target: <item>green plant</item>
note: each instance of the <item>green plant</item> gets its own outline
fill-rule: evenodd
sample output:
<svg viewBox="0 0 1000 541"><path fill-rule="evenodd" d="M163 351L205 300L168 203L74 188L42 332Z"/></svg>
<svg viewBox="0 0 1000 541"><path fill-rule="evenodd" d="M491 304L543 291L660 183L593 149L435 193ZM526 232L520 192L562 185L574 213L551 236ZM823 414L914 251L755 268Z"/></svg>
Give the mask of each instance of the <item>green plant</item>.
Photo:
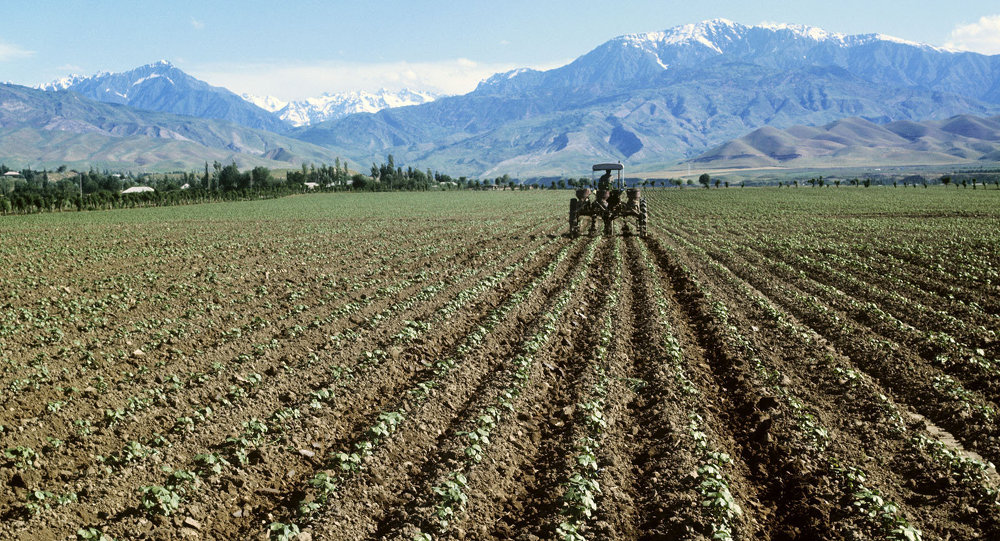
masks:
<svg viewBox="0 0 1000 541"><path fill-rule="evenodd" d="M333 460L335 467L339 470L346 473L350 473L359 471L361 466L361 456L356 453L351 453L339 452L334 455Z"/></svg>
<svg viewBox="0 0 1000 541"><path fill-rule="evenodd" d="M580 531L581 526L573 522L563 522L558 525L556 530L557 538L561 541L586 541L586 539Z"/></svg>
<svg viewBox="0 0 1000 541"><path fill-rule="evenodd" d="M300 529L296 524L292 523L287 524L279 522L272 522L269 527L269 538L278 541L292 541L300 535Z"/></svg>
<svg viewBox="0 0 1000 541"><path fill-rule="evenodd" d="M210 453L206 454L199 454L194 457L194 461L200 471L209 473L210 474L220 474L223 470L223 468L229 466L229 462L222 456L214 453Z"/></svg>
<svg viewBox="0 0 1000 541"><path fill-rule="evenodd" d="M33 514L38 514L55 506L65 505L77 501L77 496L75 492L71 492L59 495L43 490L36 490L29 492L25 506L26 509Z"/></svg>
<svg viewBox="0 0 1000 541"><path fill-rule="evenodd" d="M113 537L107 535L98 529L90 527L92 528L81 528L76 533L78 541L116 541Z"/></svg>
<svg viewBox="0 0 1000 541"><path fill-rule="evenodd" d="M153 485L155 486L144 486L140 488L141 500L142 505L147 512L156 513L167 516L177 511L180 505L180 494L168 487Z"/></svg>
<svg viewBox="0 0 1000 541"><path fill-rule="evenodd" d="M566 489L562 497L564 509L564 514L577 519L584 517L589 518L597 508L596 496L602 492L597 479L589 479L577 473L570 478L565 485Z"/></svg>
<svg viewBox="0 0 1000 541"><path fill-rule="evenodd" d="M437 497L437 504L435 508L435 513L440 530L446 530L464 508L468 499L463 490L467 485L467 478L459 472L451 472L448 476L440 485L433 487L433 492Z"/></svg>
<svg viewBox="0 0 1000 541"><path fill-rule="evenodd" d="M13 448L8 448L4 453L5 457L14 461L16 467L22 469L32 467L39 454L30 447L24 446L18 446Z"/></svg>

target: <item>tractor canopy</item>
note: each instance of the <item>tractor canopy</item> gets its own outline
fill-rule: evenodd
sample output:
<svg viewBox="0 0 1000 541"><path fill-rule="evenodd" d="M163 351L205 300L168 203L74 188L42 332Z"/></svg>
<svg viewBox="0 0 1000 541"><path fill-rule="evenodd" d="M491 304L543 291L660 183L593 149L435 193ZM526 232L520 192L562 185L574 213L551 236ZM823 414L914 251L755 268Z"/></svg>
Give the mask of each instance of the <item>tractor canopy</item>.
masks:
<svg viewBox="0 0 1000 541"><path fill-rule="evenodd" d="M624 166L620 163L603 163L593 165L592 171L622 171Z"/></svg>

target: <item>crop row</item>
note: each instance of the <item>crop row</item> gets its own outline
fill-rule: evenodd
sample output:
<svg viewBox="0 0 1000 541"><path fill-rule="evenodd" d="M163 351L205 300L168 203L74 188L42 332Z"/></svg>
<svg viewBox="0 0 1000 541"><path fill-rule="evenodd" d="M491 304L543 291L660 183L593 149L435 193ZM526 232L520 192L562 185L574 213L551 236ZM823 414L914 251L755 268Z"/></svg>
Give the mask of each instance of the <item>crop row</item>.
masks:
<svg viewBox="0 0 1000 541"><path fill-rule="evenodd" d="M243 430L238 435L228 438L220 448L222 454L213 454L210 450L194 454L194 470L204 472L206 465L218 470L218 466L241 468L247 466L247 455L261 453L261 447L288 430L279 423L283 412L295 412L293 419L296 424L302 424L298 412L311 411L313 416L327 402L346 390L345 386L362 378L366 372L381 365L389 357L384 351L394 349L390 343L379 349L364 352L359 362L353 367L338 367L330 372L334 384L319 386L298 404L282 406L271 415L271 423L256 418L242 424ZM414 340L421 334L453 314L478 294L488 290L487 285L493 285L531 261L542 250L536 249L522 259L458 293L452 300L437 310L425 320L407 320L400 331L388 333L389 341L398 344ZM390 305L378 313L371 316L356 330L350 330L347 334L331 335L335 342L346 340L356 342L362 339L360 332L369 332L421 302L443 290L441 284L424 287L422 293L410 296L403 302ZM469 268L450 277L449 283L460 283L479 270L489 267ZM397 417L385 414L380 421L383 431L386 426L393 427ZM170 479L160 486L170 487ZM205 457L211 457L208 463L204 463ZM377 427L373 430L377 432L381 429Z"/></svg>
<svg viewBox="0 0 1000 541"><path fill-rule="evenodd" d="M493 442L492 435L502 421L516 414L518 398L532 382L533 376L537 371L536 356L551 339L563 314L570 302L574 292L585 277L595 254L598 242L591 240L577 269L562 287L548 309L539 318L531 334L527 335L512 358L506 359L494 377L499 389L471 414L464 429L454 433L465 442L458 444L462 449L458 455L462 458L456 466L438 475L431 489L433 493L433 518L427 521L428 530L444 533L448 531L454 523L462 518L468 499L465 489L468 483L468 476L483 459ZM425 537L432 535L427 530L420 533Z"/></svg>
<svg viewBox="0 0 1000 541"><path fill-rule="evenodd" d="M877 415L875 427L887 427L875 436L885 443L893 441L899 458L939 478L953 478L956 485L964 487L966 497L984 513L983 517L995 515L995 483L989 479L992 466L978 459L969 457L953 450L933 437L919 433L907 437L907 428L903 420L904 415L890 399L872 384L865 374L855 371L851 366L826 354L825 359L812 366L826 372L824 376L833 398L844 402L844 407L866 417ZM754 304L765 318L787 338L799 343L799 348L810 349L821 340L814 331L795 322L768 299L739 279L724 266L715 261L707 260L706 266ZM831 460L831 478L839 479L844 490L852 490L857 498L852 505L891 510L893 506L887 503L884 497L866 484L867 475L858 468L842 466L843 459ZM804 412L801 399L788 397L787 403L799 419L815 448L833 432L816 424L815 416ZM913 529L880 511L878 523L887 531L886 535L904 538L915 535ZM773 383L781 381L780 373L763 371L759 374ZM696 247L687 245L688 253L706 255ZM919 451L925 447L931 447L939 451L932 455Z"/></svg>
<svg viewBox="0 0 1000 541"><path fill-rule="evenodd" d="M413 385L403 392L401 402L394 408L388 408L378 413L375 423L362 430L361 436L353 441L348 449L333 451L325 461L326 469L311 478L297 507L298 517L307 519L321 510L337 492L339 487L363 471L379 449L423 403L427 401L450 373L471 355L504 318L532 295L539 286L551 277L567 255L570 246L566 246L556 254L548 264L531 282L509 297L505 303L493 310L454 346L452 354L431 363ZM459 306L471 300L474 296L491 290L506 279L521 263L483 280L465 291L438 312L441 320L451 317ZM272 537L280 538L285 529L298 530L300 525L290 521L286 523L275 521L271 526Z"/></svg>
<svg viewBox="0 0 1000 541"><path fill-rule="evenodd" d="M382 322L389 320L391 316L431 297L443 289L440 282L427 286L415 295L410 295L406 302L394 304L371 316L360 325L359 331L376 329ZM261 427L267 427L267 423L260 419L252 419L243 423L245 428L242 434L232 438L227 447L232 450L230 457L233 462L244 460L247 454L246 446L239 446L240 441L254 442L261 438ZM245 379L246 383L237 387L231 387L229 392L223 395L217 395L213 400L219 403L216 409L243 402L261 387L261 374L251 373L250 377ZM179 435L189 438L188 433L190 425L199 423L198 410L192 415L178 418ZM310 354L301 360L299 366L294 365L286 366L282 373L303 369L319 359L315 354ZM466 278L473 271L472 267L448 277L451 282L457 282ZM132 463L138 456L137 452L120 455L131 457L124 463ZM390 288L381 290L387 298L398 293ZM218 455L218 453L207 452L194 454L196 457ZM354 330L348 332L352 340L361 338ZM274 362L261 357L259 361L253 360L247 362ZM290 412L296 412L297 408L282 408ZM322 339L328 341L337 335L332 335ZM373 296L364 300L377 300ZM123 461L112 459L116 464ZM189 418L193 423L186 423ZM350 312L356 313L357 309Z"/></svg>

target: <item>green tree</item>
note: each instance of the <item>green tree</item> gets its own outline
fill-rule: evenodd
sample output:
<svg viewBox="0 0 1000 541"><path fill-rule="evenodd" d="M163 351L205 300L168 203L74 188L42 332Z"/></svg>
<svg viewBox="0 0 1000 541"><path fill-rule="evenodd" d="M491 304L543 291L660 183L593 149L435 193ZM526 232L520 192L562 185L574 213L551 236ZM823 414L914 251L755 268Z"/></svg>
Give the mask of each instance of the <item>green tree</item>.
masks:
<svg viewBox="0 0 1000 541"><path fill-rule="evenodd" d="M711 182L711 178L709 174L707 173L703 173L698 177L698 182L703 185L706 189L710 187L709 186Z"/></svg>
<svg viewBox="0 0 1000 541"><path fill-rule="evenodd" d="M235 162L234 162L220 169L218 184L219 188L225 191L234 190L243 187L242 176ZM248 176L246 184L249 185L249 178Z"/></svg>
<svg viewBox="0 0 1000 541"><path fill-rule="evenodd" d="M261 166L257 166L251 170L250 174L251 180L251 187L261 189L269 187L272 183L271 173L268 168Z"/></svg>

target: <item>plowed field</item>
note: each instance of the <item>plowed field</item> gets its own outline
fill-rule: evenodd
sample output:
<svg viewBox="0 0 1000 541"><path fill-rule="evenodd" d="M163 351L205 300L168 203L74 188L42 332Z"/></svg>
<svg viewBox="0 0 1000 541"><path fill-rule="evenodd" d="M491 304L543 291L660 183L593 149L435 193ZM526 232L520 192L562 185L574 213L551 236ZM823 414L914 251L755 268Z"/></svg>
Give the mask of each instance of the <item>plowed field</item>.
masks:
<svg viewBox="0 0 1000 541"><path fill-rule="evenodd" d="M0 218L0 539L902 539L999 539L1000 525L996 463L1000 455L1000 191L886 188L651 190L648 237L565 237L567 191L298 196L266 202Z"/></svg>

